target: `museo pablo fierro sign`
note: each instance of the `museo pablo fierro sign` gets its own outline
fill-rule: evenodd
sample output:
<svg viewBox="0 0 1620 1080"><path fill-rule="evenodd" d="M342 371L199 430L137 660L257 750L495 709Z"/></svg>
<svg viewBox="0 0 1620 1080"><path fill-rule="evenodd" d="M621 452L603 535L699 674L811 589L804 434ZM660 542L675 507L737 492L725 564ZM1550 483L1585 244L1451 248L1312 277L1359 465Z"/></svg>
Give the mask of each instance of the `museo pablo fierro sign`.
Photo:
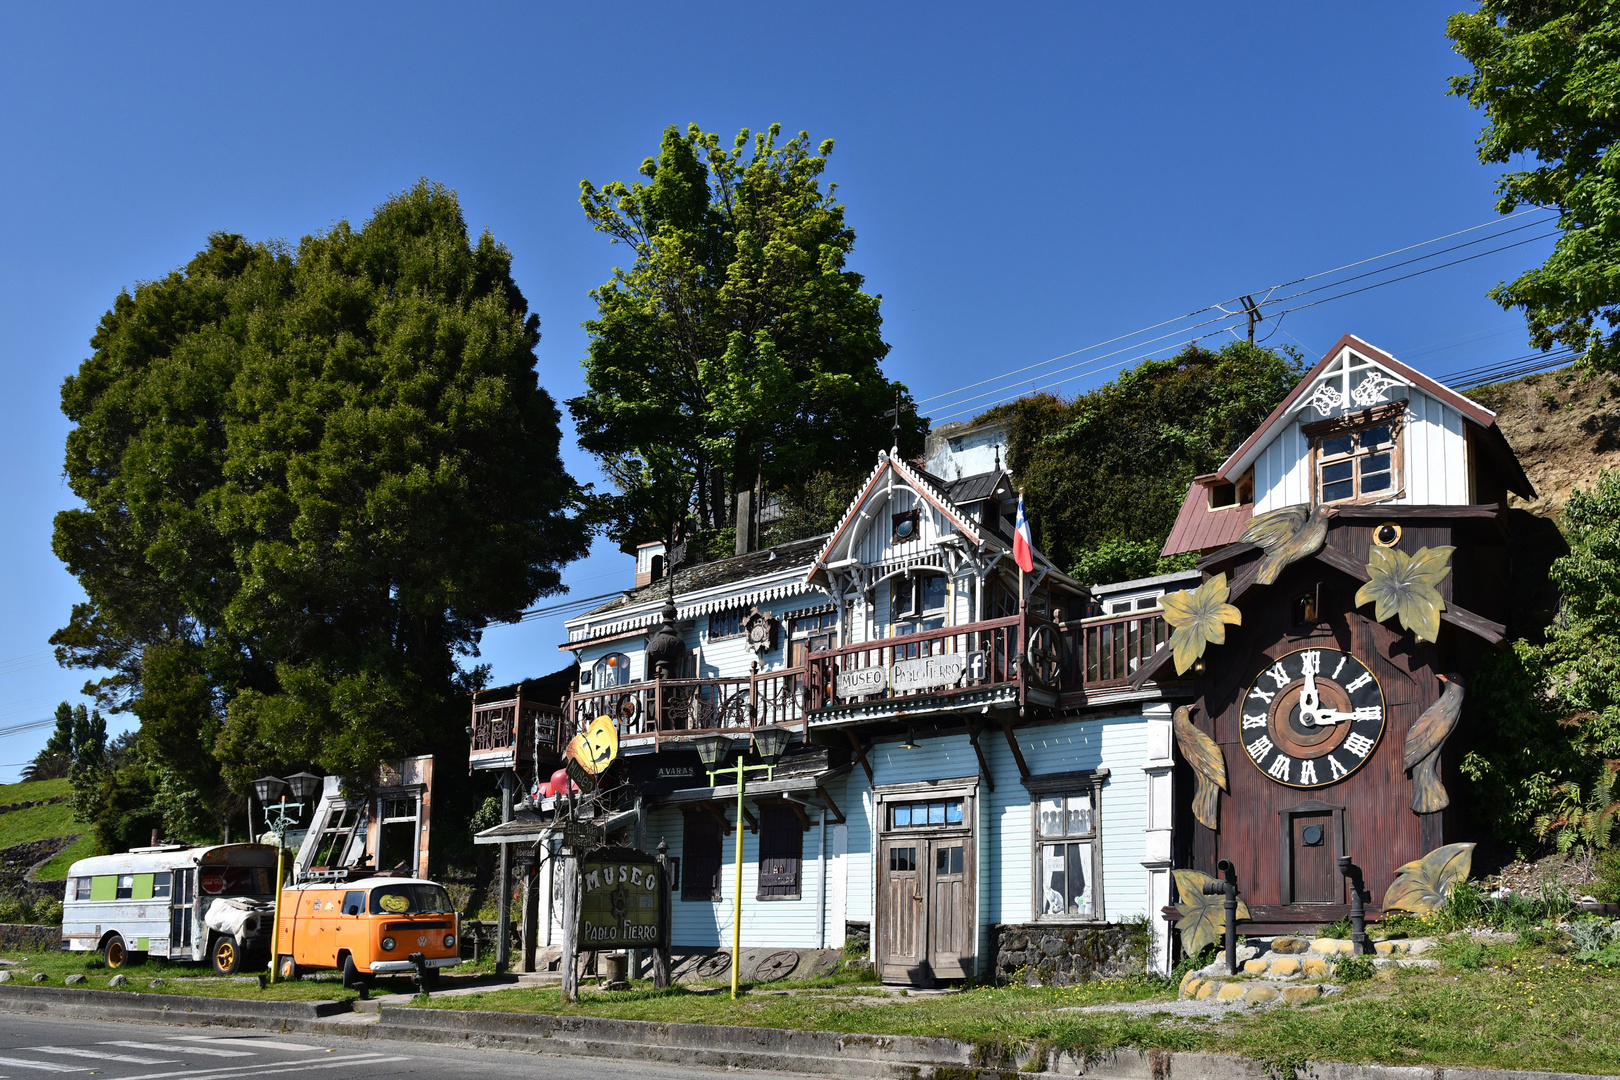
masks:
<svg viewBox="0 0 1620 1080"><path fill-rule="evenodd" d="M951 653L896 661L891 668L878 666L838 672L836 684L837 697L844 699L880 693L892 687L895 693L954 686L968 670L970 659L976 659L979 654Z"/></svg>
<svg viewBox="0 0 1620 1080"><path fill-rule="evenodd" d="M638 948L662 944L666 938L656 858L645 853L627 849L607 849L587 854L581 861L582 888L579 935L580 947L593 949Z"/></svg>

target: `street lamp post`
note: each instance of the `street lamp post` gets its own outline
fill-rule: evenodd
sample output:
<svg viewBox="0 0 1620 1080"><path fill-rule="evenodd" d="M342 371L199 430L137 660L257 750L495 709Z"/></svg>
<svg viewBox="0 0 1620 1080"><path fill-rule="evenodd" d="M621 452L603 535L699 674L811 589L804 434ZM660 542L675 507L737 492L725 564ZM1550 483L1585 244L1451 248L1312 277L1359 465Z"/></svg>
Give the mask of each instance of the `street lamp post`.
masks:
<svg viewBox="0 0 1620 1080"><path fill-rule="evenodd" d="M284 880L285 837L289 824L302 816L306 804L323 782L321 778L303 771L284 779L266 775L254 781L252 787L264 811L267 826L277 837L277 861L274 902L269 983L277 981L279 958L279 937L282 887ZM296 801L289 804L287 797L289 787Z"/></svg>
<svg viewBox="0 0 1620 1080"><path fill-rule="evenodd" d="M736 739L733 735L718 733L692 737L700 757L707 770L712 788L718 775L734 773L736 777L737 801L735 858L735 886L733 924L733 945L731 961L731 997L736 1000L739 990L740 946L740 928L742 909L742 877L744 830L744 798L747 772L765 771L768 780L774 779L774 768L792 735L788 728L774 725L755 729L751 734L762 764L746 765L740 752L735 766L720 768L715 767Z"/></svg>

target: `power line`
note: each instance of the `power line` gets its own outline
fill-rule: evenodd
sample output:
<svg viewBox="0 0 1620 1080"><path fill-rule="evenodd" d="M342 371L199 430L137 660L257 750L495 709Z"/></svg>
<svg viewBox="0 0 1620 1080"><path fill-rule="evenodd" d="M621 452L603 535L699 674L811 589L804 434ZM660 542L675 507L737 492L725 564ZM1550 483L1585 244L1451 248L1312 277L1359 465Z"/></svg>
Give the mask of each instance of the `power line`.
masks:
<svg viewBox="0 0 1620 1080"><path fill-rule="evenodd" d="M1293 294L1286 298L1272 299L1272 295L1280 289L1351 269L1472 232L1506 223L1529 214L1544 213L1543 208L1536 207L1500 218L1495 218L1481 224L1394 249L1384 253L1274 285L1263 291L1260 306L1277 303L1300 296L1308 295L1374 274L1383 272L1416 262L1507 235L1546 222L1546 218L1509 229L1496 232L1490 236L1471 241L1373 271ZM1015 377L1071 357L1139 336L1164 327L1183 322L1209 311L1219 310L1222 314L1214 319L1207 320L1198 326L1209 325L1223 317L1244 313L1228 311L1221 305L1240 303L1242 295L1217 304L1207 305L1178 317L1161 321L1128 333L1120 335L1032 364L917 400L919 405L950 398L965 391L997 383L1003 383ZM945 403L941 408L950 408L975 399L993 396L997 390ZM1159 340L1189 331L1198 327L1185 327L1172 333L1152 340ZM1082 365L1072 365L1058 371L1069 371ZM1116 355L1124 349L1107 355ZM1059 372L1046 372L1050 375Z"/></svg>

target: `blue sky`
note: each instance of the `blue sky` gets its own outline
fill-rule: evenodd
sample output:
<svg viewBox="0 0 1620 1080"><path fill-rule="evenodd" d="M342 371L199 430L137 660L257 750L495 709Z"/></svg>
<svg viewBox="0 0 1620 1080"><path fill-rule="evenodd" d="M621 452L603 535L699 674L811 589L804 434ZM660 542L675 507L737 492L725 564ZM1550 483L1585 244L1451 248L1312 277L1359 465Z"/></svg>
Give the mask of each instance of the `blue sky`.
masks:
<svg viewBox="0 0 1620 1080"><path fill-rule="evenodd" d="M88 336L119 290L182 265L215 229L293 240L369 210L422 175L456 188L469 222L511 248L518 282L543 320L539 378L560 402L579 391L588 295L625 255L589 229L577 203L579 180L630 179L669 123L727 133L774 122L838 140L829 168L858 236L854 265L883 297L889 371L924 399L1239 295L1492 220L1495 172L1473 158L1480 117L1444 91L1461 66L1442 35L1454 1L1350 4L960 4L4 5L0 15L0 461L0 729L44 718L85 679L50 662L46 641L82 594L50 552L51 515L73 502L61 478L60 382L88 353ZM1543 258L1547 240L1289 314L1271 342L1298 344L1313 361L1343 332L1353 332L1438 375L1528 352L1521 321L1485 299L1485 289ZM558 668L559 620L489 630L483 653L503 681ZM566 575L580 596L628 584L630 560L601 544ZM49 733L0 735L0 779L11 779ZM1070 393L1110 378L1125 352L1058 387ZM565 452L576 477L597 479L565 428ZM938 419L960 409L948 397L929 404Z"/></svg>

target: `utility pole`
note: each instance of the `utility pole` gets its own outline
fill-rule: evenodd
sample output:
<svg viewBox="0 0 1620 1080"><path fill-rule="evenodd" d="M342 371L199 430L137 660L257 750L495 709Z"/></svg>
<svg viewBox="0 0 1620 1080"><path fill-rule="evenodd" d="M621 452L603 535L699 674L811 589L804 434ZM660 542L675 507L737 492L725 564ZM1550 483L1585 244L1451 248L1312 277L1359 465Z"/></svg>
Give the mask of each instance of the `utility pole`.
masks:
<svg viewBox="0 0 1620 1080"><path fill-rule="evenodd" d="M1256 323L1265 319L1258 306L1250 295L1244 295L1242 299L1244 307L1244 312L1247 316L1247 339L1250 344L1254 343Z"/></svg>

